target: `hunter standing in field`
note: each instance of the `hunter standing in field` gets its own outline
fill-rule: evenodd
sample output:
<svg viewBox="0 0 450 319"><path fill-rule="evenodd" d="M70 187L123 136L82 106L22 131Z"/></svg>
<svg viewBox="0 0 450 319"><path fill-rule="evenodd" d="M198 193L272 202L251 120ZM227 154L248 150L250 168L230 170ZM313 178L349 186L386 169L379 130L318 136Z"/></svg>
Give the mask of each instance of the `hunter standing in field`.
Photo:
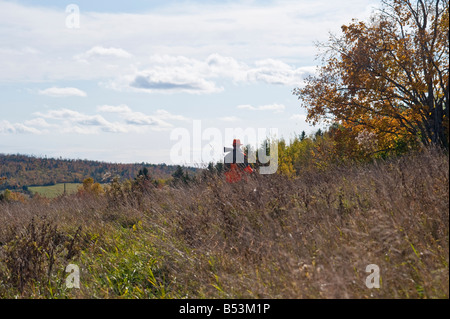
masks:
<svg viewBox="0 0 450 319"><path fill-rule="evenodd" d="M233 139L233 149L226 155L224 159L225 169L225 174L227 182L232 183L240 181L242 179L244 172L252 174L253 170L249 164L247 155L242 151L241 146L243 145L239 139Z"/></svg>

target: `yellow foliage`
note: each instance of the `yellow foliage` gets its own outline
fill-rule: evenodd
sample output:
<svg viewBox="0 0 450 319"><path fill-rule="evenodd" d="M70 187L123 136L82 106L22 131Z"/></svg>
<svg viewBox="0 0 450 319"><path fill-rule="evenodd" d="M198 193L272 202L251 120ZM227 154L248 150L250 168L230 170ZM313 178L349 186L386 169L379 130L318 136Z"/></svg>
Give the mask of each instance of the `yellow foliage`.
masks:
<svg viewBox="0 0 450 319"><path fill-rule="evenodd" d="M78 193L79 194L88 194L92 195L97 196L103 195L105 192L102 186L98 183L94 183L93 179L89 177L90 178L87 178L83 181L83 185L79 188Z"/></svg>
<svg viewBox="0 0 450 319"><path fill-rule="evenodd" d="M6 189L3 194L3 197L5 201L10 202L20 202L24 203L26 201L26 197L22 194L17 192L13 192L7 189Z"/></svg>

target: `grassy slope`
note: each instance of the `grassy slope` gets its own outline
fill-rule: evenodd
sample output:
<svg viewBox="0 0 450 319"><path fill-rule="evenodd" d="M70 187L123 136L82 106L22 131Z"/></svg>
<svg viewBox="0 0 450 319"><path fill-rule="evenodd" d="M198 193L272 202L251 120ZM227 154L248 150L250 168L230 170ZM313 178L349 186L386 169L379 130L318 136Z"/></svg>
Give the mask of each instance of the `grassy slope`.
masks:
<svg viewBox="0 0 450 319"><path fill-rule="evenodd" d="M337 169L324 173L304 173L299 178L291 180L275 175L258 178L243 184L228 185L220 177L189 188L150 190L141 194L117 189L114 197L106 196L95 198L64 197L51 202L45 201L0 206L0 296L9 297L15 296L53 298L67 297L126 298L381 298L449 298L449 193L448 156L433 152L365 166ZM81 289L67 290L64 285L65 268L70 262L79 265L81 272ZM381 271L381 289L368 289L365 284L368 264L377 264ZM55 259L48 258L48 252L54 252Z"/></svg>
<svg viewBox="0 0 450 319"><path fill-rule="evenodd" d="M42 196L49 198L55 198L63 194L64 192L64 183L59 183L61 184L57 184L50 186L32 186L28 188L32 193L36 193ZM66 193L68 194L72 194L76 193L78 189L82 184L80 183L66 183Z"/></svg>

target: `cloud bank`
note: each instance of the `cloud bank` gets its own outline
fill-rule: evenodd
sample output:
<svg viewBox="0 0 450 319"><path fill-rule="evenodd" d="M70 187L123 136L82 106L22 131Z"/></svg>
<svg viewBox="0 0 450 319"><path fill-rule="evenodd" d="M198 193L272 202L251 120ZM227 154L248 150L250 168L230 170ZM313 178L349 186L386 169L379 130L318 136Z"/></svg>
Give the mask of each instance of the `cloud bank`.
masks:
<svg viewBox="0 0 450 319"><path fill-rule="evenodd" d="M98 134L103 132L110 133L143 133L149 131L161 131L169 129L173 127L172 122L177 121L189 122L191 120L181 115L173 114L165 110L160 109L151 114L134 111L127 105L120 105L116 106L108 105L97 106L97 114L88 114L66 108L56 109L49 110L45 112L37 112L33 113L34 118L20 123L14 123L4 120L0 121L0 133L5 134L25 134L74 133L87 135L92 134ZM107 119L108 115L112 115L113 119Z"/></svg>
<svg viewBox="0 0 450 319"><path fill-rule="evenodd" d="M137 72L143 73L138 79L136 75L128 84L143 90L205 92L216 91L221 87L213 87L210 83L199 81L187 82L185 78L177 79L167 79L156 77L143 68L151 55L179 57L204 62L212 73L216 72L229 79L256 81L285 85L295 84L299 76L296 66L309 66L314 64L313 57L316 52L314 41L326 40L330 31L339 31L340 26L356 16L362 19L369 15L374 0L320 0L316 1L270 1L263 4L252 1L221 2L205 3L186 2L163 6L162 10L152 9L139 13L120 13L86 12L81 8L81 28L69 29L65 26L66 12L53 7L26 6L15 2L0 1L0 32L2 36L2 46L0 50L0 82L11 81L33 81L70 79L87 80L103 80ZM164 60L161 68L166 69Z"/></svg>
<svg viewBox="0 0 450 319"><path fill-rule="evenodd" d="M70 97L72 96L85 97L87 96L86 92L83 91L79 89L71 87L60 88L56 87L52 87L44 90L40 90L38 93L42 95L53 97Z"/></svg>
<svg viewBox="0 0 450 319"><path fill-rule="evenodd" d="M230 57L226 57L214 52L204 60L188 58L183 56L154 55L149 58L146 65L130 74L123 75L103 83L104 87L120 91L128 91L152 93L181 93L202 94L219 93L225 90L223 86L218 84L217 81L228 81L235 85L248 84L263 84L293 87L301 86L304 79L313 74L315 67L296 67L274 59L259 60L252 64L247 64Z"/></svg>

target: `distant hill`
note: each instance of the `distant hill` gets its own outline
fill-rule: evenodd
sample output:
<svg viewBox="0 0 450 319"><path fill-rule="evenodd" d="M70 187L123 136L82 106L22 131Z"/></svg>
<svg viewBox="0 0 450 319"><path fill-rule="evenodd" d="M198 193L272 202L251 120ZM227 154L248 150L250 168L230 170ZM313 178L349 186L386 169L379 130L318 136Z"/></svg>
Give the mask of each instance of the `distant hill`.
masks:
<svg viewBox="0 0 450 319"><path fill-rule="evenodd" d="M57 183L81 183L86 177L91 177L97 182L106 183L116 176L122 179L131 179L137 176L139 170L146 166L150 176L156 179L165 179L170 177L177 167L173 165L140 163L130 164L119 164L77 159L65 159L43 158L19 154L13 155L0 154L0 178L6 177L6 181L0 182L0 190L9 189L19 189L25 186L53 185ZM195 172L196 168L187 168L190 172Z"/></svg>

